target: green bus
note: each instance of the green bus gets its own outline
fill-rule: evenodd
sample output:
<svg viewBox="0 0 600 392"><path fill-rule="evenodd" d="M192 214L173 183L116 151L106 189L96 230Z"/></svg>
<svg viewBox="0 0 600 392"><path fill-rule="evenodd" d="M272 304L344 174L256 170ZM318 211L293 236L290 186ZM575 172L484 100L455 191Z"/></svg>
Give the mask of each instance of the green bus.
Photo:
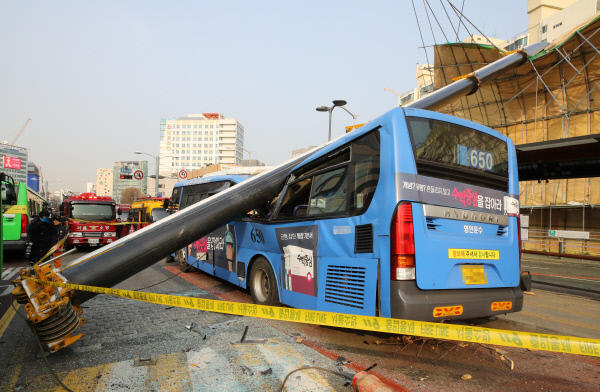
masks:
<svg viewBox="0 0 600 392"><path fill-rule="evenodd" d="M2 237L4 250L25 250L27 246L27 232L26 228L31 217L38 214L42 208L46 208L47 204L46 200L40 195L23 183L19 182L15 182L8 175L1 184L2 200Z"/></svg>

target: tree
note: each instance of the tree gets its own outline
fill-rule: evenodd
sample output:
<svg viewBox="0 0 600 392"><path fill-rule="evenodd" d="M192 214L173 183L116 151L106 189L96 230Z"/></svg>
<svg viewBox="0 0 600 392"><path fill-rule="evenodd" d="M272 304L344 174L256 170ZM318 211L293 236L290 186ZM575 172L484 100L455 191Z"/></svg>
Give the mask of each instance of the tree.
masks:
<svg viewBox="0 0 600 392"><path fill-rule="evenodd" d="M121 204L132 204L135 198L141 197L142 195L142 191L138 188L131 187L124 189L121 193Z"/></svg>

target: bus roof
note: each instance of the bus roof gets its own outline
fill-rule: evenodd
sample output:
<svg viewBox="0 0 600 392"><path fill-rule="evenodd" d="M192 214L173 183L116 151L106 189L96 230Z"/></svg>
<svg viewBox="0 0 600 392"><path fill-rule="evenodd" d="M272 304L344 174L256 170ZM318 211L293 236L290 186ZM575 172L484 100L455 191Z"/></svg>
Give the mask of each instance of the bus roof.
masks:
<svg viewBox="0 0 600 392"><path fill-rule="evenodd" d="M483 125L470 121L449 115L422 109L415 109L398 107L393 109L355 130L339 137L329 144L294 167L290 172L292 172L326 155L347 143L387 123L394 122L396 118L401 117L402 119L406 116L412 116L435 119L468 127L489 134L509 143L510 139L504 135Z"/></svg>
<svg viewBox="0 0 600 392"><path fill-rule="evenodd" d="M250 175L215 175L213 176L203 177L194 179L177 182L173 187L179 187L199 184L215 182L224 181L231 181L237 183L243 182L245 180L253 176Z"/></svg>

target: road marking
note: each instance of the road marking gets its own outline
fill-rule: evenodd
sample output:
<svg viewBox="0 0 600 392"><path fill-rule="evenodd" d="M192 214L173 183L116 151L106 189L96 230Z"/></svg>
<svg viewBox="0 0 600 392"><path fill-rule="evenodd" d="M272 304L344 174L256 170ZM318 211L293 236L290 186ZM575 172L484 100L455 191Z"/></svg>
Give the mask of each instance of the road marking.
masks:
<svg viewBox="0 0 600 392"><path fill-rule="evenodd" d="M529 268L540 269L544 269L546 270L551 268L538 267L534 266L529 266L523 265L524 268Z"/></svg>
<svg viewBox="0 0 600 392"><path fill-rule="evenodd" d="M191 351L187 353L187 369L189 374L191 385L195 387L194 391L200 390L213 391L221 390L224 391L242 391L244 389L235 376L241 372L236 373L231 369L230 362L225 356L219 354L209 347L205 347L197 351Z"/></svg>
<svg viewBox="0 0 600 392"><path fill-rule="evenodd" d="M105 365L98 366L79 369L76 371L70 371L61 381L71 389L78 391L87 390L85 391L95 390L97 386L99 377L103 372ZM63 386L59 386L54 389L54 392L64 392Z"/></svg>
<svg viewBox="0 0 600 392"><path fill-rule="evenodd" d="M15 307L18 311L20 304L17 304L15 300L14 305L15 305L14 309L12 306L8 308L4 315L0 320L0 339L7 328L15 314L16 314L15 309Z"/></svg>
<svg viewBox="0 0 600 392"><path fill-rule="evenodd" d="M268 344L240 344L223 346L217 351L210 347L203 347L197 351L181 352L157 356L157 365L133 367L133 359L114 363L76 369L66 372L57 373L59 377L66 386L77 391L113 392L150 391L239 391L274 390L290 371L312 363L286 341L270 340ZM312 369L297 373L287 381L285 391L333 391L326 378L318 371ZM55 392L65 391L49 374L20 380L35 390L51 390ZM10 382L15 386L19 380L20 366L10 377ZM270 367L274 376L264 376L259 373ZM241 368L242 365L247 366L255 375L246 374Z"/></svg>
<svg viewBox="0 0 600 392"><path fill-rule="evenodd" d="M276 345L270 346L262 345L258 345L258 349L267 361L272 364L273 372L277 374L281 382L288 373L303 366L311 365L297 350L290 350L288 345ZM316 369L311 369L295 373L294 376L290 377L286 383L286 390L303 391L330 391L334 390L329 384L327 380Z"/></svg>
<svg viewBox="0 0 600 392"><path fill-rule="evenodd" d="M115 392L126 392L147 390L145 387L145 380L148 368L147 366L135 367L133 365L133 360L128 360L105 365L103 371L96 387L95 391L100 392L108 391Z"/></svg>
<svg viewBox="0 0 600 392"><path fill-rule="evenodd" d="M21 268L12 267L7 269L2 273L2 275L1 279L4 280L11 280L12 276L18 273L21 269Z"/></svg>
<svg viewBox="0 0 600 392"><path fill-rule="evenodd" d="M579 280L590 281L600 280L600 278L588 277L572 277L559 275L549 274L531 273L531 275L543 276L556 277L562 278L565 279Z"/></svg>
<svg viewBox="0 0 600 392"><path fill-rule="evenodd" d="M0 285L0 296L10 295L11 294L13 289L14 289L14 286L10 285ZM4 291L3 289L4 287Z"/></svg>
<svg viewBox="0 0 600 392"><path fill-rule="evenodd" d="M188 366L187 361L187 356L183 353L172 353L159 358L156 366L148 366L148 373L145 382L145 386L144 390L149 391L185 391L192 390L191 378L187 370ZM178 374L177 378L172 376Z"/></svg>

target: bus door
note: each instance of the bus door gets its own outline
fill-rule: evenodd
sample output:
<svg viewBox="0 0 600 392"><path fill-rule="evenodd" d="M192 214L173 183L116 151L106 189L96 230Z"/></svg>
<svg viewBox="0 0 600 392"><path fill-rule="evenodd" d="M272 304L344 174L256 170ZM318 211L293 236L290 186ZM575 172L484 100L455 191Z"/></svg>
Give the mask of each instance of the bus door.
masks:
<svg viewBox="0 0 600 392"><path fill-rule="evenodd" d="M374 235L377 231L376 211L366 214L376 188L379 174L379 132L375 131L366 134L312 164L295 172L284 189L274 221L300 222L275 228L282 258L280 282L282 301L293 306L335 312L369 315L375 315L377 308L378 274L379 263L377 250L373 249Z"/></svg>

